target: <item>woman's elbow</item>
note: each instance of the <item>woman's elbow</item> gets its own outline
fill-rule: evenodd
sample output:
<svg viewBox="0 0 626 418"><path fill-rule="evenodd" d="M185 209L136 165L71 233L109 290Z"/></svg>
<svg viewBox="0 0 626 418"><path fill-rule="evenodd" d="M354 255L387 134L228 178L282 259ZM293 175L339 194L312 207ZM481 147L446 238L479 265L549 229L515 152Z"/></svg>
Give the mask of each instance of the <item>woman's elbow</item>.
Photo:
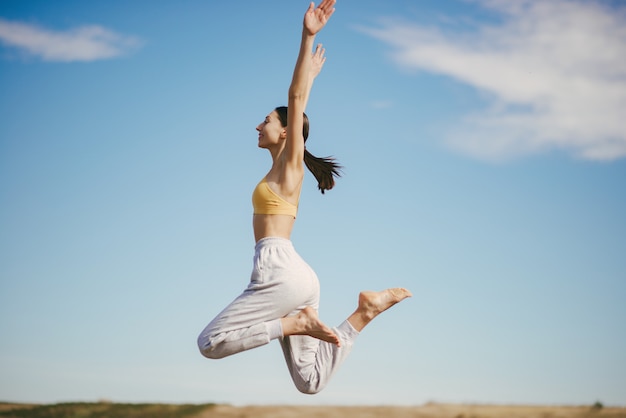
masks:
<svg viewBox="0 0 626 418"><path fill-rule="evenodd" d="M305 100L306 96L306 91L300 91L299 89L295 89L291 88L288 93L288 98L290 102L295 102L299 101L303 102Z"/></svg>

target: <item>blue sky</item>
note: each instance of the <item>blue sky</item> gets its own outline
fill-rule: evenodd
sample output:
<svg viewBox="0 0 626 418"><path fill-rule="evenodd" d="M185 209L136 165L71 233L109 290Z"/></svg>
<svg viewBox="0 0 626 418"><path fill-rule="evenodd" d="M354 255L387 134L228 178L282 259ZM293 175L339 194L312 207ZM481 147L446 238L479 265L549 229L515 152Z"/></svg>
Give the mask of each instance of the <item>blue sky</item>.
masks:
<svg viewBox="0 0 626 418"><path fill-rule="evenodd" d="M334 155L346 169L336 188L322 197L308 174L292 241L320 278L322 285L321 319L336 326L354 310L359 290L406 286L416 296L385 313L364 330L347 362L322 394L305 396L293 388L277 342L217 362L202 358L195 347L196 336L211 318L246 286L252 266L251 191L270 165L268 152L257 149L256 126L273 107L285 104L307 2L111 1L0 1L0 11L0 400L37 402L113 400L139 402L226 402L236 404L418 404L428 401L462 402L626 405L626 66L626 9L620 1L340 1L330 23L317 39L327 48L327 64L315 84L307 111L312 121L308 150L319 156Z"/></svg>

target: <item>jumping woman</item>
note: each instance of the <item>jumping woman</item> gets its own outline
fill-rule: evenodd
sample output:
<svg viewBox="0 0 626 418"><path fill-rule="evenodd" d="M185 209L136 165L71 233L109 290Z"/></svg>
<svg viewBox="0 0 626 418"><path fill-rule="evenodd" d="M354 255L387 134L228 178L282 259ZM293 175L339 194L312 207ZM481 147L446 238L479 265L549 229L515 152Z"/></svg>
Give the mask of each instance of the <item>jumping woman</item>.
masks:
<svg viewBox="0 0 626 418"><path fill-rule="evenodd" d="M304 175L304 164L315 175L321 193L334 187L334 177L338 175L339 166L330 158L315 158L305 148L308 132L308 119L304 112L313 81L320 71L325 61L324 50L320 45L311 53L316 35L325 25L333 13L336 0L323 0L316 9L312 2L304 16L301 44L288 95L288 107L275 108L257 127L259 147L269 150L272 158L271 169L255 188L252 196L255 245L254 265L249 285L239 296L210 322L198 337L198 347L206 358L218 359L266 344L275 338L280 341L289 371L298 390L311 395L322 390L349 353L354 341L363 328L379 314L412 294L405 288L393 288L378 292L366 291L360 293L356 310L339 326L331 329L319 320L317 312L320 298L319 282L315 273L297 253L290 239L297 212Z"/></svg>

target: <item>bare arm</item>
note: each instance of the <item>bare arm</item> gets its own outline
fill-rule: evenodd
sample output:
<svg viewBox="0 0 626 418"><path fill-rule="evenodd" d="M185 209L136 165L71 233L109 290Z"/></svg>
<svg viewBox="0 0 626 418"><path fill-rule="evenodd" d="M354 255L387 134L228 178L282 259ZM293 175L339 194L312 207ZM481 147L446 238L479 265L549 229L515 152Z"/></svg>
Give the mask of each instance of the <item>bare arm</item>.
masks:
<svg viewBox="0 0 626 418"><path fill-rule="evenodd" d="M308 102L308 99L315 79L322 69L326 59L325 55L325 50L321 44L317 44L315 52L311 55L311 64L309 74L309 79L308 86L305 97L304 104L305 109Z"/></svg>
<svg viewBox="0 0 626 418"><path fill-rule="evenodd" d="M323 50L319 51L312 55L311 51L313 47L316 34L323 28L333 13L336 0L323 0L316 9L313 2L311 3L304 17L301 45L295 67L291 84L289 89L287 138L284 153L286 165L302 171L302 162L304 155L304 142L302 134L303 122L303 115L312 85L313 80L323 65ZM315 68L313 63L315 59Z"/></svg>

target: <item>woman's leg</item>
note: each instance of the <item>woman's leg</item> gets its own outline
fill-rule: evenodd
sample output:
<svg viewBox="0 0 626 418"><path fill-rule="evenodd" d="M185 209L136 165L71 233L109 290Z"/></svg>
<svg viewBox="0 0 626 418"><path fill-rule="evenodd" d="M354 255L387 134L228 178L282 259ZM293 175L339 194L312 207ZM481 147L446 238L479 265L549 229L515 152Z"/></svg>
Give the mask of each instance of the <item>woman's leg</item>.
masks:
<svg viewBox="0 0 626 418"><path fill-rule="evenodd" d="M246 290L212 320L205 328L198 338L198 345L201 352L205 357L217 359L266 344L272 339L283 336L281 318L300 311L309 306L313 309L317 309L319 300L319 283L315 274L305 262L298 256L289 240L278 238L267 238L259 241L255 247L254 266L250 282ZM324 325L319 323L316 328Z"/></svg>
<svg viewBox="0 0 626 418"><path fill-rule="evenodd" d="M359 294L359 301L358 306L354 313L347 319L354 328L359 332L378 315L406 298L411 297L412 293L408 290L403 288L391 288L378 292L368 291L364 291Z"/></svg>
<svg viewBox="0 0 626 418"><path fill-rule="evenodd" d="M208 324L198 337L198 346L202 354L207 358L218 359L266 344L271 340L282 336L282 331L280 321L272 311L272 299L266 297L262 294L256 294L247 289L229 305L214 319Z"/></svg>
<svg viewBox="0 0 626 418"><path fill-rule="evenodd" d="M361 330L376 316L411 294L405 289L390 289L380 292L361 292L358 307L350 317L336 328L330 329L320 321L317 315L319 304L319 282L314 272L297 254L289 241L280 239L266 239L259 242L256 247L253 273L248 288L225 309L203 330L198 339L199 350L208 358L220 358L266 344L272 339L281 337L281 343L290 373L297 388L303 393L316 393L323 389L331 377L349 354L353 343Z"/></svg>
<svg viewBox="0 0 626 418"><path fill-rule="evenodd" d="M298 324L314 323L317 318L317 312L311 308L300 311L297 315L281 319L285 337L281 339L281 345L292 378L298 390L307 394L315 394L322 390L350 352L354 341L362 329L378 315L404 299L412 295L408 290L401 288L394 288L377 292L366 291L360 293L358 307L342 324L330 331L339 338L339 344L335 344L332 338L319 338L327 335L325 330L317 329L313 332L307 334L306 327Z"/></svg>

